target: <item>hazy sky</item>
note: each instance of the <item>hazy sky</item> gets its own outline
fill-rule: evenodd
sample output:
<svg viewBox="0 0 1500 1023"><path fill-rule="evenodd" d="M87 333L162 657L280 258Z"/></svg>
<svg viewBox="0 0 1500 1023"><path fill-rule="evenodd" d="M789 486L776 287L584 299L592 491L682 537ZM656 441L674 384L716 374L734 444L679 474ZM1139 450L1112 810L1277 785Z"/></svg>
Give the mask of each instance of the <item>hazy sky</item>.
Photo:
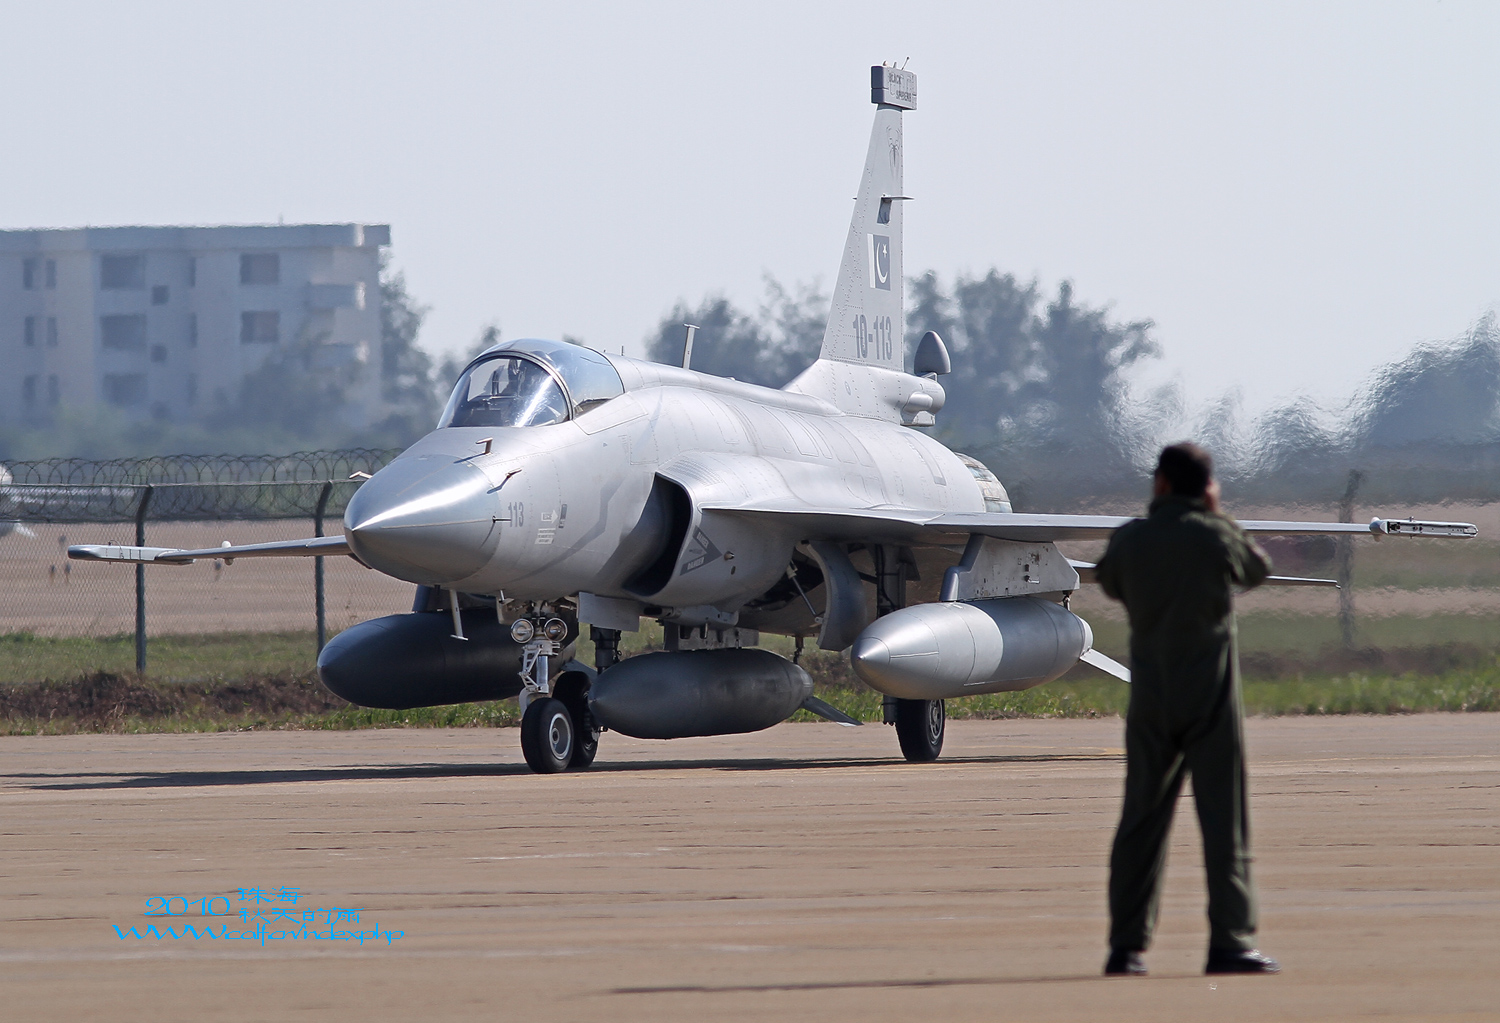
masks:
<svg viewBox="0 0 1500 1023"><path fill-rule="evenodd" d="M1453 337L1500 301L1500 3L888 3L618 4L516 3L79 3L0 0L0 227L350 220L393 224L394 256L415 295L434 307L423 340L436 352L466 346L486 321L499 320L506 336L573 334L598 347L633 351L673 301L720 289L744 304L759 300L762 274L832 284L870 126L868 65L908 59L919 80L919 108L907 116L907 271L981 272L993 265L1052 285L1071 277L1081 299L1154 321L1166 355L1149 380L1180 379L1194 400L1240 386L1251 409L1294 391L1337 397L1418 340Z"/></svg>

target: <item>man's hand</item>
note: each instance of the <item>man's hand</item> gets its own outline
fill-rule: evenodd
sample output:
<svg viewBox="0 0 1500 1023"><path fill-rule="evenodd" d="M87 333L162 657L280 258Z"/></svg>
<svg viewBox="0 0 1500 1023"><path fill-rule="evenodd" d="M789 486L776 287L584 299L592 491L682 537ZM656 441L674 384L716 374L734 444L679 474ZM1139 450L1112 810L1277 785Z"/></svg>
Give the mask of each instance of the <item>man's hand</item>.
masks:
<svg viewBox="0 0 1500 1023"><path fill-rule="evenodd" d="M1221 486L1216 478L1211 478L1203 495L1203 499L1209 512L1220 513ZM1172 493L1171 483L1160 472L1153 476L1153 497L1161 497Z"/></svg>

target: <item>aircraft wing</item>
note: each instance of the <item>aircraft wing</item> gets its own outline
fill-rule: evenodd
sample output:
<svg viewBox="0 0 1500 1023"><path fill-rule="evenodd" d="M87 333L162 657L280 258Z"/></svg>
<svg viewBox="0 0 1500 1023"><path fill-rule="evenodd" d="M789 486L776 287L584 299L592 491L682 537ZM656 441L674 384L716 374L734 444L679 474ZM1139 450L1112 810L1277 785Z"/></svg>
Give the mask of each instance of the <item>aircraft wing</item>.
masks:
<svg viewBox="0 0 1500 1023"><path fill-rule="evenodd" d="M1030 542L1107 539L1116 528L1131 520L1127 517L1053 514L970 513L934 518L924 524L927 529L990 536L994 538ZM1369 524L1279 520L1243 520L1238 523L1247 533L1259 535L1414 535L1456 538L1472 538L1479 532L1474 524L1411 519L1385 520L1376 517Z"/></svg>
<svg viewBox="0 0 1500 1023"><path fill-rule="evenodd" d="M200 559L220 559L231 561L237 558L337 556L352 554L343 535L235 546L231 545L197 550L105 544L89 545L73 545L68 548L68 558L75 560L108 561L136 563L188 564Z"/></svg>
<svg viewBox="0 0 1500 1023"><path fill-rule="evenodd" d="M1339 587L1339 582L1335 579L1272 575L1263 580L1263 585L1302 586L1324 586ZM1096 564L1072 559L1068 559L1068 563L1077 573L1081 582L1090 583L1097 582Z"/></svg>
<svg viewBox="0 0 1500 1023"><path fill-rule="evenodd" d="M1027 543L1108 539L1116 529L1133 519L1122 516L990 512L953 514L930 517L904 509L888 508L861 509L817 508L774 501L751 506L745 502L705 504L705 509L731 514L798 522L809 538L836 540L875 540L946 545L963 544L971 534ZM1474 524L1411 519L1389 520L1377 518L1366 524L1310 521L1246 520L1238 524L1253 535L1388 535L1471 538L1479 532Z"/></svg>

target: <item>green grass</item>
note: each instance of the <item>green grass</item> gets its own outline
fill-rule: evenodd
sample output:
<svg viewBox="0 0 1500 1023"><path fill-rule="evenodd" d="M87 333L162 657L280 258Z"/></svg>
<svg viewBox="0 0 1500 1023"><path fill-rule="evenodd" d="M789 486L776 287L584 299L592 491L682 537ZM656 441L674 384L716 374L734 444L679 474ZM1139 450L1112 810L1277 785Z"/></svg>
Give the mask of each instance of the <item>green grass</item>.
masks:
<svg viewBox="0 0 1500 1023"><path fill-rule="evenodd" d="M1355 644L1363 648L1389 649L1460 644L1487 650L1500 650L1500 636L1492 616L1475 614L1436 614L1423 616L1356 617ZM1294 615L1268 612L1238 615L1239 646L1242 656L1266 654L1284 658L1313 658L1328 648L1341 645L1340 624L1335 616ZM1123 661L1128 647L1128 628L1124 620L1102 620L1084 611L1080 614L1091 622L1097 648Z"/></svg>
<svg viewBox="0 0 1500 1023"><path fill-rule="evenodd" d="M148 677L160 680L190 680L220 677L248 677L288 672L307 672L313 668L316 656L315 635L311 630L275 633L231 633L191 635L148 636ZM70 678L92 671L133 673L135 665L134 635L128 634L100 637L41 637L25 632L0 634L0 684Z"/></svg>
<svg viewBox="0 0 1500 1023"><path fill-rule="evenodd" d="M450 728L509 727L520 723L515 699L400 711L338 706L313 711L272 705L241 708L204 699L202 693L216 691L213 684L195 687L169 683L135 683L149 694L102 707L72 708L75 713L0 713L0 734L21 735L92 732L135 733L170 733L251 730L346 730L376 728ZM1427 675L1384 676L1364 674L1246 681L1243 689L1247 714L1265 716L1500 711L1500 663L1488 667ZM1110 679L1065 679L1024 692L991 694L950 701L946 709L952 719L1089 718L1123 715L1129 701L1129 687ZM860 720L877 723L881 718L881 695L859 685L825 684L818 686L819 697ZM313 687L312 679L280 679L281 685ZM803 710L792 721L821 721ZM159 703L155 714L141 704ZM165 694L165 700L152 701L152 693Z"/></svg>
<svg viewBox="0 0 1500 1023"><path fill-rule="evenodd" d="M1242 684L1246 714L1265 716L1500 711L1500 659L1491 654L1485 662L1437 672L1375 672L1321 673L1279 678L1246 678ZM1099 677L1092 669L1079 667L1060 680L1023 692L980 695L947 702L948 717L959 719L1062 718L1123 716L1128 706L1130 687L1113 679ZM878 721L881 717L881 696L868 688L841 683L818 685L818 696L861 721ZM801 712L792 720L816 720L806 712Z"/></svg>
<svg viewBox="0 0 1500 1023"><path fill-rule="evenodd" d="M1433 675L1409 673L1398 676L1355 674L1333 677L1246 681L1244 688L1246 713L1264 716L1375 714L1500 711L1500 664L1486 668L1454 671Z"/></svg>
<svg viewBox="0 0 1500 1023"><path fill-rule="evenodd" d="M130 636L101 639L52 639L23 634L0 635L0 734L52 734L78 732L195 732L252 729L333 730L414 727L506 727L519 723L516 700L397 711L353 707L331 695L316 681L310 632L153 637L147 678L133 676L134 648ZM1339 648L1336 619L1259 614L1241 619L1245 703L1248 714L1273 715L1500 711L1500 645L1489 623L1467 615L1380 619L1367 624L1380 643L1353 652ZM1124 714L1130 687L1081 665L1060 680L1025 692L982 695L948 702L952 718L1094 717ZM881 720L881 697L858 681L840 655L808 648L802 659L823 699L863 721ZM1095 629L1099 647L1123 659L1126 639L1124 623L1100 622ZM659 627L626 636L627 654L660 647ZM766 637L766 647L790 656L792 643L782 637ZM586 663L592 660L592 646L584 640L575 654ZM820 720L803 711L792 720Z"/></svg>

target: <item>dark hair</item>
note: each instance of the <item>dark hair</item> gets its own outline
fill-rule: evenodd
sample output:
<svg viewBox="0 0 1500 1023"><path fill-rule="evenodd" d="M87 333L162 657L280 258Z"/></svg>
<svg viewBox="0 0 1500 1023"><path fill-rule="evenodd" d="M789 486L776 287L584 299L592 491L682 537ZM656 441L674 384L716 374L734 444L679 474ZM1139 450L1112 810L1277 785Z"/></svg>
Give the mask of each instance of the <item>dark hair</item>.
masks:
<svg viewBox="0 0 1500 1023"><path fill-rule="evenodd" d="M1203 496L1213 476L1213 460L1208 451L1200 446L1190 442L1183 442L1163 448L1155 472L1166 480L1172 494L1194 498Z"/></svg>

